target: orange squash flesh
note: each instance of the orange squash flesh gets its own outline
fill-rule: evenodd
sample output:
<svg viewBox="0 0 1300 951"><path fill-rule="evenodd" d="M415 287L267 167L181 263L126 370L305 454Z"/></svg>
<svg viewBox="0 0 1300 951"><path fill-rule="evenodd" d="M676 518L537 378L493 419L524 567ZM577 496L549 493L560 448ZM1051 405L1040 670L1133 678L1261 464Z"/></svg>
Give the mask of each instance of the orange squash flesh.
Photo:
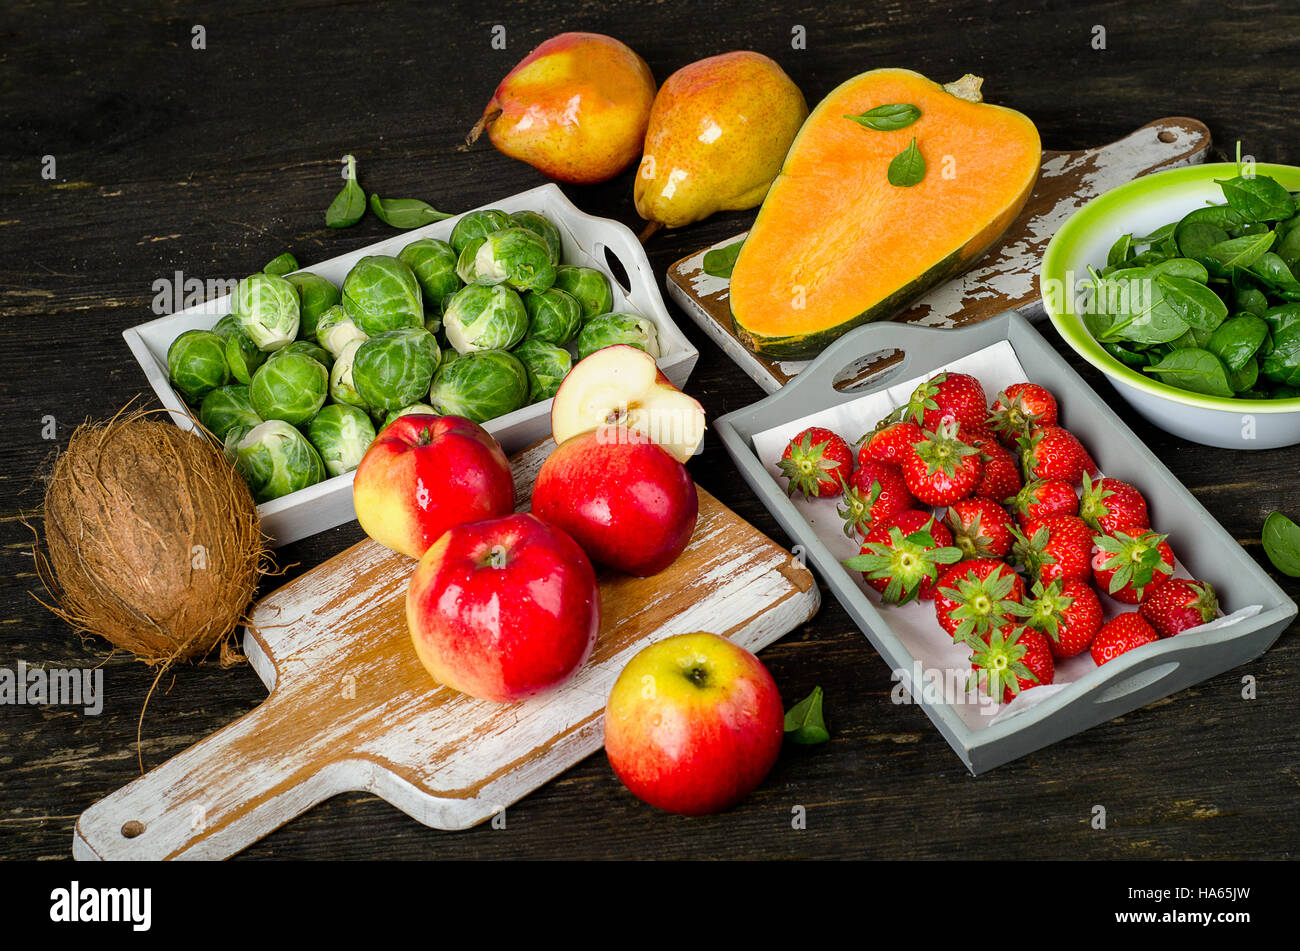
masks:
<svg viewBox="0 0 1300 951"><path fill-rule="evenodd" d="M962 99L913 71L880 68L843 83L822 101L803 125L741 251L730 280L730 299L736 334L755 352L776 358L810 358L849 329L867 321L887 318L938 282L968 267L1004 233L1023 207L1035 183L1041 160L1041 142L1032 121L1014 110ZM883 132L868 129L846 118L889 103L912 103L922 116L904 129ZM911 187L892 186L887 179L888 165L914 138L927 166L923 180Z"/></svg>

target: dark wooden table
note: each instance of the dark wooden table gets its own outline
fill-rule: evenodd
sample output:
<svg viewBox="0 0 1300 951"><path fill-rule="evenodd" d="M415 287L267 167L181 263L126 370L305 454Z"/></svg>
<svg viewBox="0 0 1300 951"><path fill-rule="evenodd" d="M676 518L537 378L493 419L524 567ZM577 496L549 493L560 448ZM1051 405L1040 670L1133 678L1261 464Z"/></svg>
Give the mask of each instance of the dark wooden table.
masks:
<svg viewBox="0 0 1300 951"><path fill-rule="evenodd" d="M41 437L46 416L54 416L60 446L83 417L103 417L148 387L119 334L150 317L158 278L239 278L286 249L308 265L392 234L372 216L344 232L323 228L323 211L338 186L337 157L354 152L367 189L460 210L542 183L540 174L482 144L469 153L456 150L501 76L536 43L567 28L613 33L644 55L658 79L704 55L748 47L776 57L814 103L840 81L874 66L907 66L944 81L969 70L986 76L985 96L1032 116L1048 149L1102 145L1157 117L1182 114L1203 119L1226 154L1237 140L1260 160L1300 164L1295 118L1300 96L1300 18L1293 3L1259 4L1243 15L1218 2L825 3L803 12L777 12L772 4L482 3L331 4L297 0L275 6L232 0L199 14L172 3L78 6L12 3L0 23L0 405L3 554L0 665L105 666L106 708L97 718L58 707L0 707L0 858L67 858L76 815L137 775L135 728L153 673L97 639L83 641L33 601L37 583L22 516L37 511L54 443ZM427 829L371 795L345 795L326 802L244 852L245 857L413 858L940 857L1109 858L1294 857L1300 830L1300 751L1295 628L1257 661L982 776L971 778L918 707L893 705L889 669L829 595L817 617L762 653L789 704L822 684L832 741L817 748L789 748L760 790L727 814L692 821L656 812L627 794L598 753L509 809L507 827L448 834ZM1296 477L1300 447L1246 455L1188 444L1149 427L1120 404L1119 412L1207 507L1267 568L1257 538L1271 509L1300 510ZM143 762L153 767L253 708L266 694L251 669L179 668L155 692L143 724ZM689 387L713 417L758 399L762 392L679 312L676 316L702 355ZM700 484L770 535L787 542L712 438L690 468ZM753 213L726 214L652 239L647 250L659 274L676 258L747 227ZM581 209L637 226L629 172L602 186L565 188ZM362 537L352 523L279 551L293 576ZM1057 341L1057 346L1102 394L1109 386ZM1256 678L1258 699L1242 699L1242 676ZM505 26L508 50L492 49L493 26ZM1094 805L1106 807L1107 829L1091 828ZM806 809L806 829L791 828L794 806ZM806 29L806 49L791 49L794 29ZM56 177L44 179L45 156L54 156Z"/></svg>

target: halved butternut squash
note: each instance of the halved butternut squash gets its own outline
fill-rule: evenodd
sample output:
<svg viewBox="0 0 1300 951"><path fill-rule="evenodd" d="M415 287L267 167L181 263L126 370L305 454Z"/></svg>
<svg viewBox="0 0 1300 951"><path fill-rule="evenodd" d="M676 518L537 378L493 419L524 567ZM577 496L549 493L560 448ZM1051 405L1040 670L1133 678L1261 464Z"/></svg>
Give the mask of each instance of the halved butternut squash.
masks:
<svg viewBox="0 0 1300 951"><path fill-rule="evenodd" d="M800 130L742 248L730 278L730 303L736 335L755 353L777 359L811 359L838 336L863 323L889 317L936 284L967 268L997 241L1023 208L1040 168L1041 144L1035 125L1020 112L979 102L979 79L971 76L943 87L908 69L878 69L860 75L836 88L815 109ZM848 118L886 104L912 104L921 116L904 128L878 132ZM890 184L888 166L914 139L926 165L923 178L912 186Z"/></svg>

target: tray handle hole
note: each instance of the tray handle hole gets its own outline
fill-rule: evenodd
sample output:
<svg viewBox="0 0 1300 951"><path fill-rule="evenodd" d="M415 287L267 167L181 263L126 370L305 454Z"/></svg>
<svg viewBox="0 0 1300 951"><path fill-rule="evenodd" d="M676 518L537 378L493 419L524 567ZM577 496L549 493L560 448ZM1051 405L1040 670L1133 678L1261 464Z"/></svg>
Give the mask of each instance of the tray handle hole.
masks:
<svg viewBox="0 0 1300 951"><path fill-rule="evenodd" d="M1177 670L1180 665L1180 661L1169 661L1133 675L1109 686L1094 698L1094 703L1100 704L1109 702L1135 692L1151 685Z"/></svg>
<svg viewBox="0 0 1300 951"><path fill-rule="evenodd" d="M611 276L626 296L631 297L631 284L628 272L619 258L609 247L601 245L598 252L603 256Z"/></svg>
<svg viewBox="0 0 1300 951"><path fill-rule="evenodd" d="M834 389L841 392L854 392L881 384L896 372L904 356L904 351L896 349L886 349L872 352L855 359L838 372L832 382Z"/></svg>

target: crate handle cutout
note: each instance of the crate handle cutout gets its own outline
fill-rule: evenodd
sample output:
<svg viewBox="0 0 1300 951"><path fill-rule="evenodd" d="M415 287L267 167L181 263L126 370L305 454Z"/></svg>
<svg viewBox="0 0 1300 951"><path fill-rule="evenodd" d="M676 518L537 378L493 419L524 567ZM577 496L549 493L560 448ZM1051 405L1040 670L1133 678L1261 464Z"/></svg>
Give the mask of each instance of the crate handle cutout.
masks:
<svg viewBox="0 0 1300 951"><path fill-rule="evenodd" d="M880 385L887 385L890 379L896 377L905 364L906 355L905 351L895 348L874 351L854 360L840 369L833 379L832 385L840 392L853 393Z"/></svg>
<svg viewBox="0 0 1300 951"><path fill-rule="evenodd" d="M1178 661L1171 661L1133 674L1111 685L1100 692L1092 701L1096 704L1104 704L1121 698L1152 685L1177 671L1182 664Z"/></svg>

